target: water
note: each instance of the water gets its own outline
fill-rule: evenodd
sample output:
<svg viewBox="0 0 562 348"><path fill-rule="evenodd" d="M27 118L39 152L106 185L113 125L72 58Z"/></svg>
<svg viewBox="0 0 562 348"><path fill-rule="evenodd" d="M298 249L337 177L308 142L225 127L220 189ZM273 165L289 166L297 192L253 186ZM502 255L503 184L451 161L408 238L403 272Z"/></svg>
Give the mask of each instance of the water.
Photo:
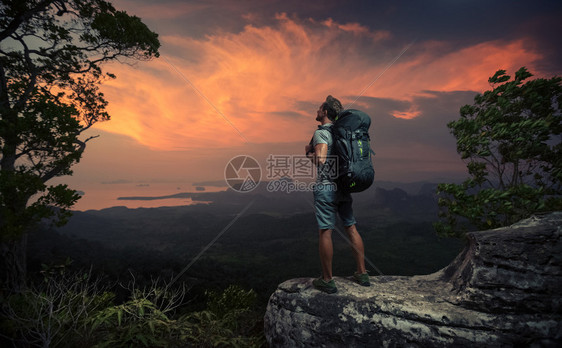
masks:
<svg viewBox="0 0 562 348"><path fill-rule="evenodd" d="M197 204L202 203L201 201L193 201L190 197L167 198L163 198L147 200L135 199L119 199L117 198L142 197L158 197L174 195L182 193L190 193L213 192L225 190L225 187L205 187L204 191L197 190L197 188L190 183L144 183L140 184L136 183L110 183L112 184L74 185L72 188L84 193L81 198L72 209L82 211L94 209L96 210L118 206L124 206L128 208L149 208L165 206L177 206Z"/></svg>

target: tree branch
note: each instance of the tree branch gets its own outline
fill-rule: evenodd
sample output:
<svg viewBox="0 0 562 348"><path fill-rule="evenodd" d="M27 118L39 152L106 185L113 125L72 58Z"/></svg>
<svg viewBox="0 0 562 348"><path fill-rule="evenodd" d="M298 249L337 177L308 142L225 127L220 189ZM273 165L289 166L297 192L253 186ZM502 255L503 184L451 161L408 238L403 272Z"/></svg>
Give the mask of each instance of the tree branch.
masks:
<svg viewBox="0 0 562 348"><path fill-rule="evenodd" d="M50 170L40 176L40 180L44 183L53 178L61 174L65 170L66 170L68 166L63 160L71 158L67 154L59 164L55 166ZM75 138L75 143L79 147L73 151L72 154L74 156L80 157L85 150L86 146L86 141L82 141Z"/></svg>
<svg viewBox="0 0 562 348"><path fill-rule="evenodd" d="M16 15L3 31L0 32L0 41L1 41L7 38L11 35L15 33L21 24L27 21L36 14L46 10L51 4L55 3L60 0L45 0L40 2L34 7Z"/></svg>
<svg viewBox="0 0 562 348"><path fill-rule="evenodd" d="M31 94L35 88L37 81L38 70L30 56L28 47L24 40L18 35L14 34L12 37L16 40L20 42L24 48L24 59L28 67L30 74L29 82L28 83L23 94L20 96L14 106L14 109L18 110L22 109L25 104L29 98Z"/></svg>
<svg viewBox="0 0 562 348"><path fill-rule="evenodd" d="M1 59L0 62L0 109L3 115L4 111L10 109L9 102L8 88L5 70Z"/></svg>

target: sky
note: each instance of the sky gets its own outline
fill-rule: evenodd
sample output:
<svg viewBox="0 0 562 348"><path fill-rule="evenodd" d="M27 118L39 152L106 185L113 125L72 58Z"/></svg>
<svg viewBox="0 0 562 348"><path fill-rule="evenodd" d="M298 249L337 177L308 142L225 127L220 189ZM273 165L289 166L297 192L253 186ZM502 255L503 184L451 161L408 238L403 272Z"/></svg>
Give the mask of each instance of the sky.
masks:
<svg viewBox="0 0 562 348"><path fill-rule="evenodd" d="M193 183L224 181L225 168L230 159L240 155L251 155L265 168L268 156L301 155L317 125L315 118L318 107L329 94L341 100L344 106L363 110L372 117L371 134L377 180L403 182L457 180L466 176L466 170L456 151L455 142L446 125L459 117L460 106L472 103L475 95L492 88L486 80L501 68L512 74L524 65L537 77L550 77L561 74L562 48L560 44L562 1L470 1L466 0L402 1L246 1L114 0L114 7L139 17L159 36L161 57L147 62L113 63L105 66L106 71L114 73L118 78L106 82L103 87L112 120L95 125L88 135L100 135L90 142L81 162L74 167L74 176L57 179L86 193L75 208L82 210L122 204L105 199L122 195L158 195L194 191Z"/></svg>

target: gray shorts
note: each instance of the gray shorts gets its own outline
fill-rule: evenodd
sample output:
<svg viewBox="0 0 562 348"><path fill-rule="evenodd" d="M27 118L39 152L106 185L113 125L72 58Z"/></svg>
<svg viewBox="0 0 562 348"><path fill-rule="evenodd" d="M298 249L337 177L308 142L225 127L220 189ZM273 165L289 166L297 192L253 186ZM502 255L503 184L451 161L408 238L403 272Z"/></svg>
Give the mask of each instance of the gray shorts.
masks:
<svg viewBox="0 0 562 348"><path fill-rule="evenodd" d="M345 227L353 225L357 222L356 221L353 215L352 203L353 201L350 193L344 193L335 189L335 184L323 184L319 183L315 185L314 194L314 201L316 217L319 229L334 229L336 222L336 215L339 215Z"/></svg>

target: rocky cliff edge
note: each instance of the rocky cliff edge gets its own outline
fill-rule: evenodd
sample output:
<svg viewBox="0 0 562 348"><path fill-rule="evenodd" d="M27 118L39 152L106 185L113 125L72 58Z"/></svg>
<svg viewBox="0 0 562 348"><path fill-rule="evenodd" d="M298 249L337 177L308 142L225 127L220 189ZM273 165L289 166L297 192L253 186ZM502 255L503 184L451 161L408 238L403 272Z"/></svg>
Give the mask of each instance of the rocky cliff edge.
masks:
<svg viewBox="0 0 562 348"><path fill-rule="evenodd" d="M562 211L529 218L506 228L469 233L467 246L449 266L431 275L415 276L371 276L371 287L360 287L349 278L335 277L339 293L329 295L315 290L312 285L312 278L293 279L280 284L270 298L265 316L265 333L270 347L466 347L470 346L487 347L515 346L562 347Z"/></svg>

